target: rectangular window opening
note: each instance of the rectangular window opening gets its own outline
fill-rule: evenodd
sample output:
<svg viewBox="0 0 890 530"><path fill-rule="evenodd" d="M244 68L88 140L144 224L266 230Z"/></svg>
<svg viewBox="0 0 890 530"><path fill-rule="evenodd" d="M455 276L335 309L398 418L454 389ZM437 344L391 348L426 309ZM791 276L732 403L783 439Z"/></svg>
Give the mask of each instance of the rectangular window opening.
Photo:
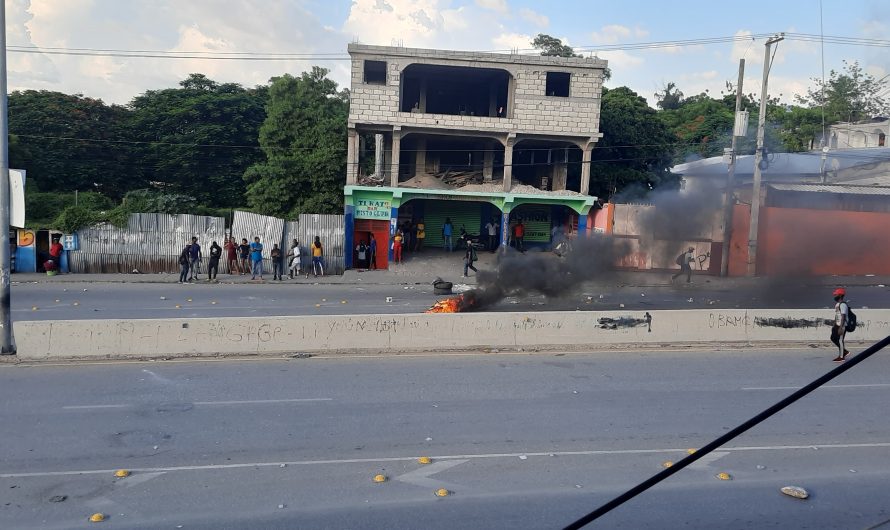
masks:
<svg viewBox="0 0 890 530"><path fill-rule="evenodd" d="M386 77L387 63L383 61L364 60L364 82L368 84L386 85Z"/></svg>
<svg viewBox="0 0 890 530"><path fill-rule="evenodd" d="M546 77L546 96L563 97L569 97L571 73L562 72L547 72Z"/></svg>

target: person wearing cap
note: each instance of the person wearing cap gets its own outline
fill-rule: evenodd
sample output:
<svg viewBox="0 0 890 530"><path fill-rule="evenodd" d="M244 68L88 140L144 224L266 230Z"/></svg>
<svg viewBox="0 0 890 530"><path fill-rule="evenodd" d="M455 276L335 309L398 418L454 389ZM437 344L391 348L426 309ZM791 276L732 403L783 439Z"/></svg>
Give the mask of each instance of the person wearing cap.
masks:
<svg viewBox="0 0 890 530"><path fill-rule="evenodd" d="M830 339L838 348L838 356L832 361L837 362L843 362L849 354L844 342L847 322L849 314L849 308L848 304L845 300L846 292L842 287L834 290L833 295L835 302L835 319L832 327Z"/></svg>
<svg viewBox="0 0 890 530"><path fill-rule="evenodd" d="M694 262L694 247L689 246L687 250L678 256L675 261L680 267L680 271L671 277L671 282L686 273L687 278L686 283L691 283L691 278L692 272L691 263Z"/></svg>

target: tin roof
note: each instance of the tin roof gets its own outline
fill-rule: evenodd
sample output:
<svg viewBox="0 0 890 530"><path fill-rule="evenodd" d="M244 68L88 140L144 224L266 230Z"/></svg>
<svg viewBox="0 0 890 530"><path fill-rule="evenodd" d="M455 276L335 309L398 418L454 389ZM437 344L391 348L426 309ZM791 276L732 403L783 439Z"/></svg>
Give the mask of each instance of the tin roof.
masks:
<svg viewBox="0 0 890 530"><path fill-rule="evenodd" d="M782 191L790 191L859 195L890 196L890 187L866 186L825 185L821 184L799 184L771 183L768 187Z"/></svg>

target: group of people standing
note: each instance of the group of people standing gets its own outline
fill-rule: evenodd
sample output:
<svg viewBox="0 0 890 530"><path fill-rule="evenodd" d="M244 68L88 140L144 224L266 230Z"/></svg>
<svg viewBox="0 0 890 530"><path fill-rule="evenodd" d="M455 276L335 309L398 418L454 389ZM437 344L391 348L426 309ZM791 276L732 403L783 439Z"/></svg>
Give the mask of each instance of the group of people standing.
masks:
<svg viewBox="0 0 890 530"><path fill-rule="evenodd" d="M263 280L264 273L263 260L264 247L258 235L250 244L246 238L242 238L239 245L235 237L226 237L222 248L214 240L210 246L207 270L207 281L211 282L216 281L220 262L224 250L226 254L226 264L230 275L238 274L242 275L251 274L251 280ZM302 274L302 252L298 240L294 239L290 249L285 255L279 245L274 243L269 255L273 268L273 280L282 281L286 258L291 258L288 267L288 275L291 279ZM179 256L180 271L179 284L198 280L203 253L197 237L192 237L191 242L186 245ZM310 246L310 253L312 257L312 272L317 276L324 276L324 248L318 235ZM305 275L308 279L309 272Z"/></svg>

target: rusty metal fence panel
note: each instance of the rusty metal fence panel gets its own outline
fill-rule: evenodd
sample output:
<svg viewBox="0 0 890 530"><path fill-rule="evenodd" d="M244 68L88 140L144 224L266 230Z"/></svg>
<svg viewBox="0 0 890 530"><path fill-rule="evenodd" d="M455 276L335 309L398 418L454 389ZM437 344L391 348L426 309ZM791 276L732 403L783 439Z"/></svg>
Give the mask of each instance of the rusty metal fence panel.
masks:
<svg viewBox="0 0 890 530"><path fill-rule="evenodd" d="M297 231L304 257L304 269L311 270L311 253L309 247L318 235L324 248L325 268L325 274L343 274L345 267L345 224L344 215L304 214L299 215Z"/></svg>
<svg viewBox="0 0 890 530"><path fill-rule="evenodd" d="M263 265L264 273L271 275L273 270L270 255L273 245L278 244L281 248L284 235L285 221L279 218L236 210L233 217L232 234L240 244L242 239L247 239L249 243L253 243L254 237L259 237L263 246Z"/></svg>
<svg viewBox="0 0 890 530"><path fill-rule="evenodd" d="M210 243L215 240L221 244L225 236L225 222L224 218L187 215L174 215L151 213L131 214L126 228L120 228L107 223L77 231L81 249L69 252L69 265L73 273L131 273L135 271L143 273L179 273L178 256L192 236L198 237L202 249L209 249ZM205 268L208 251L204 250Z"/></svg>

